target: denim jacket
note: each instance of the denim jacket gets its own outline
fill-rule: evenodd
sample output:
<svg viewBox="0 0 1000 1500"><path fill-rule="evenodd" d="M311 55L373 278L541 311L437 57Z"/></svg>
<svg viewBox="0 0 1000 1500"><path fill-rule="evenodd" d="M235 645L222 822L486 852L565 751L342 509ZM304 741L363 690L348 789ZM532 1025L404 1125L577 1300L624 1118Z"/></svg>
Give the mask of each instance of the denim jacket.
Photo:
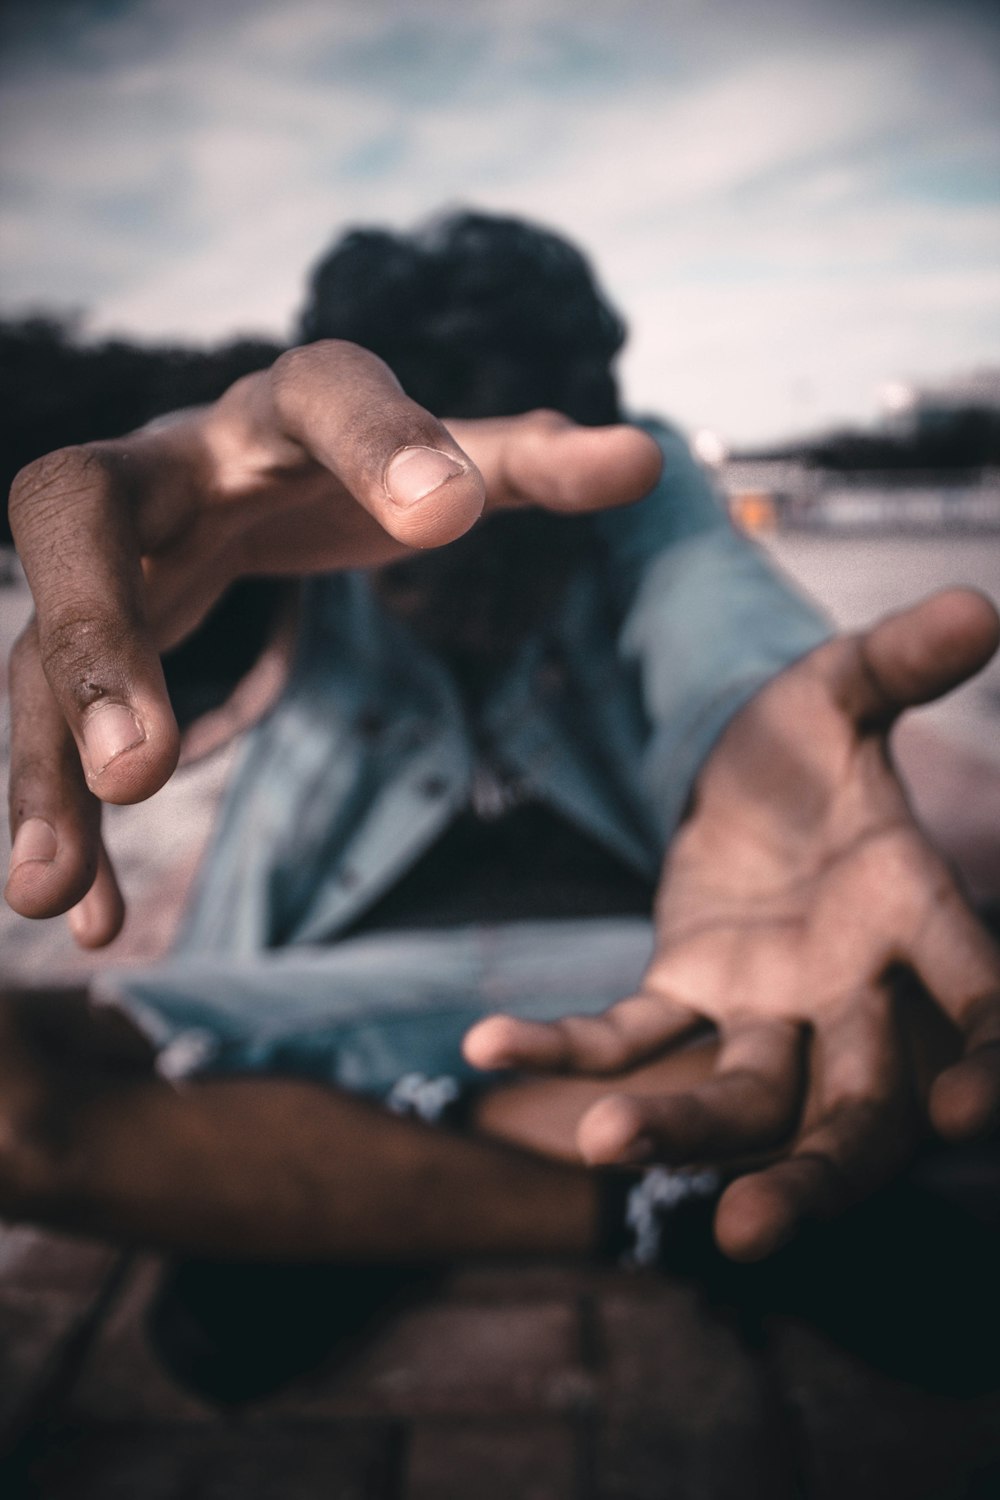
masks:
<svg viewBox="0 0 1000 1500"><path fill-rule="evenodd" d="M661 445L665 464L658 485L640 502L592 517L602 565L577 572L544 628L527 637L481 709L474 736L447 668L377 601L367 573L353 572L321 577L306 584L295 660L284 695L247 736L181 931L179 952L239 958L268 948L330 941L400 877L469 800L482 749L524 793L557 810L641 873L655 879L668 840L682 816L699 769L731 716L771 677L826 638L830 627L731 525L709 480L676 430L657 422L643 422Z"/></svg>

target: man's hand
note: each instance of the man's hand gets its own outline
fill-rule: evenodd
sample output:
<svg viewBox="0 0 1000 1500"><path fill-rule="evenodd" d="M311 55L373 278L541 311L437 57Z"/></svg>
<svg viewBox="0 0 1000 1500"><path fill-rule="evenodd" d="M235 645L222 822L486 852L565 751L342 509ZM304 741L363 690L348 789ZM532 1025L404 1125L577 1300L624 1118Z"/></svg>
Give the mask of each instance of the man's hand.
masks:
<svg viewBox="0 0 1000 1500"><path fill-rule="evenodd" d="M10 803L13 850L6 900L25 916L45 917L74 908L71 924L79 942L92 947L111 941L122 921L123 903L100 837L100 804L137 802L157 791L173 773L179 736L164 684L159 654L190 633L233 580L253 574L303 574L384 564L414 549L445 544L469 530L485 509L535 505L572 514L636 500L655 484L662 460L655 441L633 428L582 429L553 413L445 426L407 398L382 361L354 345L329 341L292 351L266 372L240 380L219 402L124 439L60 451L22 470L12 492L9 517L38 612L12 654L10 683L12 724Z"/></svg>
<svg viewBox="0 0 1000 1500"><path fill-rule="evenodd" d="M548 1025L493 1016L468 1033L465 1053L476 1066L613 1073L677 1044L707 1022L717 1027L721 1041L713 1078L688 1092L650 1100L609 1093L580 1123L577 1145L590 1163L663 1161L685 1163L770 1156L771 1164L735 1179L720 1201L715 1229L722 1249L736 1258L761 1258L789 1239L801 1219L831 1215L885 1180L909 1155L926 1117L944 1135L955 1140L988 1130L1000 1114L1000 952L968 907L952 875L918 829L888 758L887 731L902 709L938 697L982 667L998 645L998 614L982 595L952 590L880 623L867 634L826 644L772 680L732 722L699 778L692 811L669 853L655 908L656 950L640 991L597 1018L569 1018ZM912 1043L928 993L937 1006L933 1060L917 1056Z"/></svg>

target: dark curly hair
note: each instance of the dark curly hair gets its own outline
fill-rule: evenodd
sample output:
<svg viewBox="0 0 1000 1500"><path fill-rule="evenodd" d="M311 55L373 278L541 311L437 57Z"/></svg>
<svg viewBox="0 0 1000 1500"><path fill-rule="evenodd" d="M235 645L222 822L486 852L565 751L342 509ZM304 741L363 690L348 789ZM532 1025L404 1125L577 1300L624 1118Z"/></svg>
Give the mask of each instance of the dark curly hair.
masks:
<svg viewBox="0 0 1000 1500"><path fill-rule="evenodd" d="M455 417L506 416L542 407L556 409L582 423L596 425L620 420L619 394L611 366L627 335L624 322L601 291L586 257L559 234L516 218L464 211L437 218L410 235L373 228L349 230L314 267L297 332L301 343L327 338L345 338L371 349L388 363L411 398L438 414Z"/></svg>
<svg viewBox="0 0 1000 1500"><path fill-rule="evenodd" d="M601 292L585 256L558 234L514 218L460 211L436 219L410 235L374 228L354 228L338 240L313 269L295 339L299 343L334 337L359 343L385 359L410 397L436 414L456 418L508 416L547 406L589 426L622 420L612 362L625 340L625 324ZM386 606L405 617L426 643L446 656L471 695L484 688L490 667L500 667L552 606L572 572L594 554L591 520L525 511L495 514L451 546L405 560L381 571L374 584ZM196 637L177 648L164 663L179 719L186 722L218 695L217 679L250 664L280 585L264 580L248 580L236 585Z"/></svg>
<svg viewBox="0 0 1000 1500"><path fill-rule="evenodd" d="M410 235L365 227L348 231L313 269L298 332L303 343L333 337L351 340L375 352L389 365L410 397L440 416L456 418L510 416L543 407L560 411L582 424L598 425L622 420L612 364L625 339L625 324L601 291L586 257L562 236L519 219L462 210L437 218ZM529 511L493 516L450 547L401 562L382 571L375 585L387 605L406 614L411 626L460 673L470 691L482 686L488 663L501 664L551 607L567 578L593 551L590 522Z"/></svg>

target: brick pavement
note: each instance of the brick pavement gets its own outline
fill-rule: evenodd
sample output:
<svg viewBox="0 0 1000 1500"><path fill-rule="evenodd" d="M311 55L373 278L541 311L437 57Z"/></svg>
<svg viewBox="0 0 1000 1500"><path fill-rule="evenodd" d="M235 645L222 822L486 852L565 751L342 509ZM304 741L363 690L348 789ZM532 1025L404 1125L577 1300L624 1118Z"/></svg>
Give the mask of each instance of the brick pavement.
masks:
<svg viewBox="0 0 1000 1500"><path fill-rule="evenodd" d="M995 1279L1000 1233L980 1210L998 1199L1000 1154L970 1156L956 1178L977 1214L912 1184L883 1209L867 1210L820 1251L817 1242L766 1272L733 1270L708 1257L704 1274L640 1275L556 1265L455 1267L435 1293L404 1308L352 1356L236 1413L221 1414L172 1384L144 1341L141 1317L159 1272L156 1260L22 1229L0 1233L0 1385L6 1449L0 1489L10 1500L437 1500L841 1500L951 1500L1000 1494L1000 1313ZM873 1334L881 1317L884 1349Z"/></svg>

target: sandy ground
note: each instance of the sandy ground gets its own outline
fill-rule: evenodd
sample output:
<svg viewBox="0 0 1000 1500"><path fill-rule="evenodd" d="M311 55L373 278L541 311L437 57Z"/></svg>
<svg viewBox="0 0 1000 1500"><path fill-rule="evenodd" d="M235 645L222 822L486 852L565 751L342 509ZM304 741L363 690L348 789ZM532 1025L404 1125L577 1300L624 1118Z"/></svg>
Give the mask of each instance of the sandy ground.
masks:
<svg viewBox="0 0 1000 1500"><path fill-rule="evenodd" d="M163 952L211 824L213 810L232 763L236 747L230 747L177 774L169 786L142 807L107 809L105 833L131 907L124 934L104 956L78 954L61 921L30 923L0 906L0 975L32 981L86 975L100 965L153 957ZM980 899L1000 900L1000 657L977 680L935 706L913 714L898 735L897 753L920 813ZM845 538L785 532L766 541L778 562L828 609L838 624L853 630L942 586L960 583L976 586L1000 602L1000 546L996 534L954 538ZM2 662L30 607L24 585L0 583L0 658ZM4 692L0 773L6 783L7 730ZM5 867L9 849L5 827L0 836L0 859Z"/></svg>

